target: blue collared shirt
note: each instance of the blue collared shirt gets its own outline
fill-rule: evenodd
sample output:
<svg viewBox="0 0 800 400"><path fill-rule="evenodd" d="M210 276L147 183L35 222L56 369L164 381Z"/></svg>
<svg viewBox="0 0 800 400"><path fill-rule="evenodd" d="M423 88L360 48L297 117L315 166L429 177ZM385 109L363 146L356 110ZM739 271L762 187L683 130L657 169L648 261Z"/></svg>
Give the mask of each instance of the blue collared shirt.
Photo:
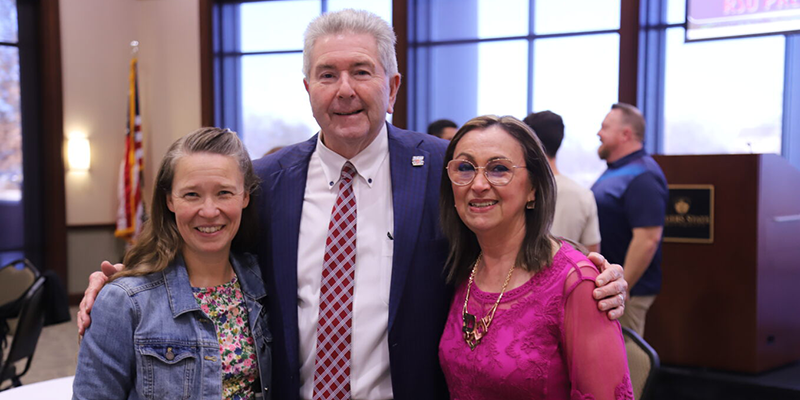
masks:
<svg viewBox="0 0 800 400"><path fill-rule="evenodd" d="M666 179L659 165L643 150L638 150L608 165L608 169L598 179L592 187L597 205L601 236L601 252L612 263L623 264L633 235L632 228L656 226L663 226L668 200L668 192ZM661 242L649 266L631 291L632 296L654 295L659 293L661 285Z"/></svg>

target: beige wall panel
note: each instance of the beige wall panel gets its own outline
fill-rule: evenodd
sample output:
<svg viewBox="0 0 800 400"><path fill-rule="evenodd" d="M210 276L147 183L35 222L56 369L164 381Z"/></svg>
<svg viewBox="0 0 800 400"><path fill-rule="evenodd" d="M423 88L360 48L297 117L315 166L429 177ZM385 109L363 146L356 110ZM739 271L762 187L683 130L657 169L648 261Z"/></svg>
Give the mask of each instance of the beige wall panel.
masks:
<svg viewBox="0 0 800 400"><path fill-rule="evenodd" d="M91 169L86 173L67 172L66 177L67 226L102 225L90 228L68 229L68 253L69 293L81 293L85 288L88 275L97 270L102 259L120 260L125 245L113 236L112 224L116 223L118 173L124 150L129 64L131 57L130 41L139 40L139 87L142 124L145 140L145 199L149 201L156 169L168 146L177 138L199 127L201 122L199 47L199 0L60 0L64 95L64 121L65 137L76 131L86 134L91 141L92 159Z"/></svg>
<svg viewBox="0 0 800 400"><path fill-rule="evenodd" d="M158 163L169 145L177 138L200 126L199 12L197 0L61 0L62 48L63 61L65 137L75 130L88 134L92 148L92 166L88 173L68 172L66 177L67 225L107 224L116 222L118 172L124 149L129 64L131 56L130 41L139 40L139 83L142 124L145 137L145 198L149 199L152 183Z"/></svg>
<svg viewBox="0 0 800 400"><path fill-rule="evenodd" d="M100 269L100 264L104 259L114 263L121 261L124 250L124 243L114 237L113 228L96 227L98 228L77 228L68 229L67 237L68 253L68 262L69 284L68 293L73 294L83 293L88 285L88 278L91 273Z"/></svg>
<svg viewBox="0 0 800 400"><path fill-rule="evenodd" d="M151 195L151 186L160 161L170 144L180 137L200 127L201 122L199 30L199 10L197 0L148 0L137 2L142 16L139 22L140 60L140 73L142 81L147 85L141 87L143 120L148 158L146 162L145 180L148 184L145 191L148 201Z"/></svg>
<svg viewBox="0 0 800 400"><path fill-rule="evenodd" d="M86 134L91 141L92 159L91 169L86 173L66 172L66 193L67 225L113 223L116 215L116 187L119 164L123 154L128 66L130 58L130 41L135 38L137 29L135 16L139 3L131 0L62 0L60 4L65 138L76 131Z"/></svg>

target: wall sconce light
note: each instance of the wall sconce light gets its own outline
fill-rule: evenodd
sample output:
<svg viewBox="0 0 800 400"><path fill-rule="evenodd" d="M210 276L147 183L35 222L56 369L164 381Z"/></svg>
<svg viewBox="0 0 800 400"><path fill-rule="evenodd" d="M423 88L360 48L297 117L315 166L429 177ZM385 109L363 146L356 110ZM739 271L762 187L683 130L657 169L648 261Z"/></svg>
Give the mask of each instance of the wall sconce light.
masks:
<svg viewBox="0 0 800 400"><path fill-rule="evenodd" d="M90 169L91 152L89 139L84 134L74 133L69 135L67 146L67 152L69 171L86 172Z"/></svg>

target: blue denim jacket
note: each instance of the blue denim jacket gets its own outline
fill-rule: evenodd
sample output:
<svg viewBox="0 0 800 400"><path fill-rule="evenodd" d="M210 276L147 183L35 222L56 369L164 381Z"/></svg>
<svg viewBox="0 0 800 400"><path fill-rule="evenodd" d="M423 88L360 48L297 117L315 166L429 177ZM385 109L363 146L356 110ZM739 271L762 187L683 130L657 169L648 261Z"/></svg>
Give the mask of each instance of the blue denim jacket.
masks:
<svg viewBox="0 0 800 400"><path fill-rule="evenodd" d="M91 313L92 323L86 332L80 348L76 373L73 386L73 399L222 399L222 367L215 325L200 308L193 294L183 259L179 256L169 267L160 272L138 277L126 277L115 280L101 290ZM271 380L271 334L268 329L266 294L256 258L250 254L238 255L232 253L230 259L242 290L248 312L250 330L254 340L259 366L261 390L256 397L269 399Z"/></svg>

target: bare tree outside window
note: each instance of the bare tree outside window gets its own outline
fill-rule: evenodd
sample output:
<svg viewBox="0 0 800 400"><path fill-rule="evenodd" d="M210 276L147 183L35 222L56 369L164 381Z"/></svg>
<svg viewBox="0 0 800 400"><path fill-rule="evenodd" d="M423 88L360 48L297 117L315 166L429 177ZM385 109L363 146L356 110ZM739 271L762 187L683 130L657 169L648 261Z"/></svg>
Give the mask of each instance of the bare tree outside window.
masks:
<svg viewBox="0 0 800 400"><path fill-rule="evenodd" d="M11 43L16 43L18 40L18 26L17 17L16 0L0 0L0 42Z"/></svg>
<svg viewBox="0 0 800 400"><path fill-rule="evenodd" d="M15 202L21 200L22 186L22 142L20 100L19 62L19 52L16 46L18 26L17 19L16 4L14 0L0 0L0 201L11 201Z"/></svg>

